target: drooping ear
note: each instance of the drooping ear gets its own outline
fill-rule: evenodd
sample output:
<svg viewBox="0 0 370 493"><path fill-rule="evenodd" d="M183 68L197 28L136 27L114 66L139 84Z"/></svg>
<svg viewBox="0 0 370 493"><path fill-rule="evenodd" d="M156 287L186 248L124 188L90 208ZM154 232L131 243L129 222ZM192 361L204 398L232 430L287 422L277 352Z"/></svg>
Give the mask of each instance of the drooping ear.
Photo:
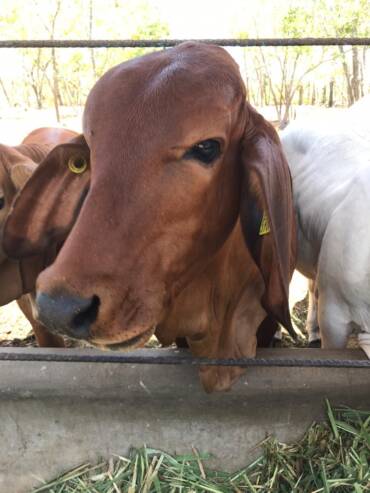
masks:
<svg viewBox="0 0 370 493"><path fill-rule="evenodd" d="M18 261L7 258L0 263L0 276L1 280L0 287L0 306L7 304L34 290L37 277L42 270L47 266L46 262L50 259L39 256L35 257L31 257Z"/></svg>
<svg viewBox="0 0 370 493"><path fill-rule="evenodd" d="M247 121L242 148L242 182L240 212L241 223L244 237L247 245L262 275L265 285L265 291L261 301L266 312L287 328L290 333L295 336L290 317L289 306L289 285L296 261L296 231L291 179L289 169L277 134L273 127L247 103Z"/></svg>
<svg viewBox="0 0 370 493"><path fill-rule="evenodd" d="M261 322L258 328L256 336L257 338L257 347L271 347L273 342L274 336L277 331L279 327L277 322L273 316L269 315Z"/></svg>
<svg viewBox="0 0 370 493"><path fill-rule="evenodd" d="M17 164L12 167L10 171L10 177L13 184L17 190L21 189L25 184L36 169L38 165L32 161L26 161L23 163Z"/></svg>
<svg viewBox="0 0 370 493"><path fill-rule="evenodd" d="M0 265L0 274L1 278L0 289L0 305L2 306L13 301L18 298L23 294L23 288L21 275L20 271L19 262L11 259L4 259Z"/></svg>
<svg viewBox="0 0 370 493"><path fill-rule="evenodd" d="M38 167L29 179L15 200L4 227L3 246L5 253L12 258L19 258L41 254L52 244L64 241L72 227L88 190L90 175L90 151L82 135L67 143L55 147Z"/></svg>

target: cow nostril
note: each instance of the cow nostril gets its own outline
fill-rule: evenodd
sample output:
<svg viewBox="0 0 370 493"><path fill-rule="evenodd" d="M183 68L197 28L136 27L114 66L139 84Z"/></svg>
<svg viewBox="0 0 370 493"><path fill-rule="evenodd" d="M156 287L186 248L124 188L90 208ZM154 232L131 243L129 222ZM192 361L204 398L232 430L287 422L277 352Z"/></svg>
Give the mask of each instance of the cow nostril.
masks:
<svg viewBox="0 0 370 493"><path fill-rule="evenodd" d="M87 332L91 324L95 322L97 318L100 304L100 300L98 296L94 295L91 299L90 304L74 316L71 322L71 327L74 333L78 336L79 333L83 334Z"/></svg>
<svg viewBox="0 0 370 493"><path fill-rule="evenodd" d="M38 321L52 331L80 339L88 339L90 336L90 327L97 320L100 303L99 297L95 295L90 298L82 298L65 292L53 295L42 292L38 292L36 296L37 317Z"/></svg>

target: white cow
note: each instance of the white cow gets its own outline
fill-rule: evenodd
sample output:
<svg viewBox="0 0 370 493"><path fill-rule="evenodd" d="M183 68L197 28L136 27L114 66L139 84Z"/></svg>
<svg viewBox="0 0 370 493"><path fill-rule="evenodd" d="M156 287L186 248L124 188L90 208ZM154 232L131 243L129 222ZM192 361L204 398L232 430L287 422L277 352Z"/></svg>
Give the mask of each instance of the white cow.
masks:
<svg viewBox="0 0 370 493"><path fill-rule="evenodd" d="M280 137L291 169L298 228L298 270L311 280L311 304L308 323L311 341L318 338L317 323L320 328L322 348L345 348L350 333L357 332L360 345L370 359L370 116L370 98L366 98L349 109L326 118L292 122ZM312 297L314 291L317 297L317 307Z"/></svg>

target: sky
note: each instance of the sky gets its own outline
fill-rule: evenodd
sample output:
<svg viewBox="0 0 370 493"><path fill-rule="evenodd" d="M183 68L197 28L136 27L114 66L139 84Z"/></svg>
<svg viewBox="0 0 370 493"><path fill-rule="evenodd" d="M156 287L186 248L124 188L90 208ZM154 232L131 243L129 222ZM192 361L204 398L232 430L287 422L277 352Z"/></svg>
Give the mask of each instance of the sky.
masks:
<svg viewBox="0 0 370 493"><path fill-rule="evenodd" d="M278 0L148 0L149 4L158 10L160 19L169 25L171 38L189 39L196 38L224 38L237 37L238 33L246 31L246 20L260 16L265 19L270 16L274 5ZM94 7L104 19L99 22L95 18L93 29L93 37L97 39L111 38L112 34L107 34L107 27L110 21L109 16L114 4L114 0L94 0ZM14 64L14 57L18 57L14 50L1 50L0 59L2 66L6 66L8 71L15 75L22 72L22 67L18 64ZM47 23L48 9L44 8L48 0L36 0L33 8L28 4L30 19L34 18L38 23L44 16L43 23ZM42 39L46 37L44 29L40 30L31 30L21 37L25 39ZM82 23L84 27L87 22L87 16L88 0L63 0L63 7L68 10L68 4L77 2L83 5L83 9L86 13L86 17ZM12 8L12 0L0 0L0 17ZM271 22L264 21L261 36L271 35ZM3 39L20 38L19 33L10 36L11 32L0 36ZM128 0L127 4L134 8L136 4L140 4L142 0ZM121 23L122 19L111 19L112 24ZM122 24L122 38L128 37ZM234 55L238 59L238 50L231 49ZM48 7L54 11L54 2L50 2ZM125 12L125 2L121 0L122 11ZM86 39L86 28L83 33L80 38ZM60 40L66 36L56 35ZM291 0L280 0L288 3ZM126 26L131 23L123 22ZM60 20L57 25L60 27ZM104 18L104 9L106 13Z"/></svg>
<svg viewBox="0 0 370 493"><path fill-rule="evenodd" d="M146 0L148 4L159 12L159 18L170 26L171 37L186 38L219 38L235 36L239 32L245 32L254 22L254 18L258 24L259 36L272 36L277 13L282 10L280 6L297 5L304 0ZM103 32L108 37L109 25L121 27L123 36L130 21L129 17L133 15L136 23L139 19L138 13L142 11L141 7L145 0L94 0L94 13L93 32L99 33ZM22 0L0 0L0 25L2 16L8 17L15 5L25 13L27 20L24 35L30 38L39 39L45 35L45 29L38 30L37 26L46 26L50 21L51 14L55 11L56 0ZM82 27L81 31L85 31L88 24L89 0L62 0L62 8L56 25L61 30L60 17L70 12L69 24L73 22L78 32L78 25ZM75 6L80 6L80 13L83 12L83 18L73 19L76 14ZM11 30L8 23L8 32L0 34L1 39L10 38ZM120 16L113 16L117 6L120 10ZM17 21L15 17L14 22L16 27Z"/></svg>
<svg viewBox="0 0 370 493"><path fill-rule="evenodd" d="M168 19L168 23L171 27L172 35L181 38L217 38L230 37L233 30L237 28L240 23L240 19L245 10L247 5L250 4L249 9L257 10L258 1L244 0L187 0L183 1L169 0L153 0L152 3L156 4L163 15Z"/></svg>
<svg viewBox="0 0 370 493"><path fill-rule="evenodd" d="M171 29L172 36L180 38L220 38L233 37L236 32L245 30L245 19L248 17L256 17L260 15L270 17L273 7L277 2L273 0L162 0L152 0L151 3L157 6L161 13L166 19ZM280 0L280 3L290 3L290 0ZM266 32L270 32L270 28L266 26Z"/></svg>

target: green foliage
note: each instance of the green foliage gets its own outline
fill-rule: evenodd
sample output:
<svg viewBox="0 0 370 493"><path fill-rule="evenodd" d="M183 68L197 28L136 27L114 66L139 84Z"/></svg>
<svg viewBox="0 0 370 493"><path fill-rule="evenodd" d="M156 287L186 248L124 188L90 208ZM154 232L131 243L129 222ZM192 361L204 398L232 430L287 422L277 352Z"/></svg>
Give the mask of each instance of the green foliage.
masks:
<svg viewBox="0 0 370 493"><path fill-rule="evenodd" d="M359 48L356 54L349 48L293 47L281 48L246 49L237 60L248 83L248 96L255 105L274 105L277 110L277 118L282 122L287 118L292 104L328 104L329 85L334 80L335 104L346 105L369 91L365 52L367 48ZM0 39L88 39L153 39L171 37L170 26L162 20L163 14L155 5L160 5L160 0L56 0L1 0L0 17ZM54 64L51 49L0 50L0 61L2 68L0 76L0 106L4 100L14 106L51 107L55 102L55 70L59 84L58 103L70 106L84 104L87 95L96 80L111 67L130 58L144 54L154 49L82 49L56 49ZM258 5L247 4L246 0L235 0L238 10L234 24L240 27L238 32L229 34L247 38L257 37L366 36L370 36L370 0L292 0L285 2L278 0L259 0ZM219 9L216 2L213 9Z"/></svg>
<svg viewBox="0 0 370 493"><path fill-rule="evenodd" d="M103 0L76 1L72 0L31 0L27 2L20 0L1 0L0 23L0 39L86 39L90 37L106 39L138 39L142 38L151 39L169 36L169 26L161 20L159 13L149 0L136 1L132 0L121 1ZM84 104L87 95L96 80L111 67L128 59L142 54L149 50L137 49L97 49L93 50L82 49L57 49L55 53L60 96L59 103L71 106ZM2 75L3 84L12 85L11 97L13 106L22 100L27 106L50 107L53 103L53 67L50 49L28 49L15 51L14 57L9 58L9 52L0 55L12 62L11 70ZM21 68L21 76L17 75L18 79L25 81L25 84L14 82L15 75ZM90 23L88 5L92 6L91 33L89 27Z"/></svg>
<svg viewBox="0 0 370 493"><path fill-rule="evenodd" d="M244 51L244 75L248 82L248 91L250 100L258 106L275 105L277 118L283 125L293 116L292 105L303 104L314 104L347 106L370 91L366 65L366 47L308 47L287 47L256 49L254 52L250 49ZM307 37L360 37L369 36L370 28L370 2L366 0L294 0L287 2L272 0L264 4L272 6L271 15L273 19L274 33L276 37L302 38ZM258 22L245 18L250 37L261 36L259 29L264 28L263 17L264 9ZM237 34L244 38L244 30Z"/></svg>
<svg viewBox="0 0 370 493"><path fill-rule="evenodd" d="M319 30L322 35L344 37L355 37L368 36L370 32L370 2L367 0L333 0L329 1L325 0L318 1L318 12L320 13L321 21Z"/></svg>
<svg viewBox="0 0 370 493"><path fill-rule="evenodd" d="M282 19L281 26L281 31L283 36L300 38L312 35L313 21L313 17L312 13L305 9L300 7L289 7L287 12Z"/></svg>

